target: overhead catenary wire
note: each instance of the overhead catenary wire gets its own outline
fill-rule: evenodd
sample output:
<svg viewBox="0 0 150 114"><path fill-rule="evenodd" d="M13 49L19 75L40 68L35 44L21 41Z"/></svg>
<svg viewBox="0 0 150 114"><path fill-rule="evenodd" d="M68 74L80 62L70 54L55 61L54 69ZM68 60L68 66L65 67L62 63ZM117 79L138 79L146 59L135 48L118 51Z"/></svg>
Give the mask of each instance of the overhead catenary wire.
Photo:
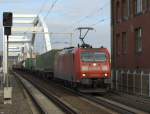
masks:
<svg viewBox="0 0 150 114"><path fill-rule="evenodd" d="M56 1L52 2L52 4L49 9L47 13L43 19L44 20L46 20L47 17L52 10L55 6L55 4L56 4L58 0L54 0ZM37 15L38 16L42 11L47 2L48 1L44 0L43 4L42 4L40 9ZM25 31L24 34L27 34L27 31Z"/></svg>
<svg viewBox="0 0 150 114"><path fill-rule="evenodd" d="M45 15L44 20L46 20L48 16L51 12L52 10L55 6L58 1L59 0L55 0L50 7L47 14Z"/></svg>
<svg viewBox="0 0 150 114"><path fill-rule="evenodd" d="M96 26L96 25L105 21L110 20L110 17L109 17L107 18L106 18L99 20L95 23L94 23L89 26Z"/></svg>
<svg viewBox="0 0 150 114"><path fill-rule="evenodd" d="M100 13L100 11L102 11L105 7L106 6L110 3L108 2L106 2L103 6L97 9L96 11L94 10L88 15L87 15L81 19L76 22L79 23L87 19L93 17L91 16L98 14L96 13Z"/></svg>
<svg viewBox="0 0 150 114"><path fill-rule="evenodd" d="M47 2L47 0L44 0L41 6L39 11L37 12L37 16L41 13L43 9ZM29 26L28 30L27 30L23 33L26 34L27 32L30 28Z"/></svg>
<svg viewBox="0 0 150 114"><path fill-rule="evenodd" d="M41 13L47 2L47 0L44 0L42 4L40 9L37 14L38 15Z"/></svg>
<svg viewBox="0 0 150 114"><path fill-rule="evenodd" d="M55 0L50 7L46 15L43 19L44 20L45 20L54 7L58 0ZM43 4L42 4L40 9L37 15L39 15L42 11L47 2L47 0L44 0ZM26 32L28 31L24 32L24 34L28 33ZM33 33L32 32L32 34L33 34Z"/></svg>
<svg viewBox="0 0 150 114"><path fill-rule="evenodd" d="M52 2L52 4L49 9L47 13L44 17L43 19L46 20L46 18L47 18L49 14L55 6L55 4L56 4L58 0L54 0L56 1ZM47 0L44 0L43 4L42 4L40 9L38 13L36 14L39 15L42 11L47 2ZM23 32L26 33L28 31Z"/></svg>
<svg viewBox="0 0 150 114"><path fill-rule="evenodd" d="M110 1L106 2L103 6L99 8L95 11L95 9L91 12L89 12L91 13L85 16L80 19L78 19L78 20L73 22L72 25L69 26L65 29L69 29L75 26L75 25L80 23L88 19L94 17L92 16L98 13L100 13L100 11L101 11L107 6L109 6L109 2Z"/></svg>
<svg viewBox="0 0 150 114"><path fill-rule="evenodd" d="M58 1L59 0L54 0L56 1L52 2L52 4L48 10L47 14L44 16L43 20L47 20L46 19L51 12L52 10L55 6ZM43 2L43 4L40 11L39 12L39 13L42 12L42 8L45 6L46 2Z"/></svg>

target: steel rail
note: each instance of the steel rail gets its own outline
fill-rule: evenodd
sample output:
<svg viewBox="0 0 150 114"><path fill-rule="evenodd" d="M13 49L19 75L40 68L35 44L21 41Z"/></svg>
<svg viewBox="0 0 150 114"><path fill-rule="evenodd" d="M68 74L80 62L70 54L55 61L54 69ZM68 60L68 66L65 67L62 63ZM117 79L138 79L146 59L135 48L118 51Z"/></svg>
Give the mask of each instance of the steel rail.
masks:
<svg viewBox="0 0 150 114"><path fill-rule="evenodd" d="M118 105L114 103L108 102L107 101L107 100L100 99L95 97L96 96L91 95L87 95L72 89L72 88L65 87L57 83L55 83L49 80L51 83L51 84L55 84L55 86L58 86L62 88L66 89L71 92L75 94L80 96L81 97L90 101L99 105L107 108L118 113L125 114L137 114L137 112L133 111L137 109L131 107L129 108L121 106L124 104L121 105ZM45 80L43 81L48 81L46 80ZM52 100L54 99L52 98L51 98ZM134 109L132 110L129 109ZM43 89L45 89L44 87ZM76 111L75 113L77 113Z"/></svg>
<svg viewBox="0 0 150 114"><path fill-rule="evenodd" d="M80 92L72 89L72 88L65 87L59 84L55 84L55 85L63 87L63 88L68 90L73 93L78 95L88 100L100 105L112 110L113 111L123 114L137 114L137 112L132 111L137 109L134 109L133 107L133 110L130 110L127 108L120 105L117 105L114 103L107 102L106 100L103 100L95 97L91 95L87 95ZM52 81L51 83L53 83ZM131 108L132 109L132 106Z"/></svg>
<svg viewBox="0 0 150 114"><path fill-rule="evenodd" d="M88 100L100 105L105 107L113 111L123 114L136 114L136 113L127 109L122 107L109 102L105 101L101 99L99 99L91 95L86 95L80 92L73 90L69 88L63 87L74 93Z"/></svg>
<svg viewBox="0 0 150 114"><path fill-rule="evenodd" d="M52 93L46 89L42 87L42 86L35 82L37 81L30 79L23 75L22 76L22 77L31 83L33 84L31 85L33 85L49 99L61 109L66 113L69 114L78 114L77 110L76 112L72 107L70 107L62 101L60 100L62 99L60 99ZM19 73L18 75L20 75Z"/></svg>
<svg viewBox="0 0 150 114"><path fill-rule="evenodd" d="M11 73L16 77L17 81L18 79L19 81L27 93L28 94L35 105L38 111L42 114L47 114L47 113L38 103L34 98L28 89L23 83L16 73L12 72Z"/></svg>

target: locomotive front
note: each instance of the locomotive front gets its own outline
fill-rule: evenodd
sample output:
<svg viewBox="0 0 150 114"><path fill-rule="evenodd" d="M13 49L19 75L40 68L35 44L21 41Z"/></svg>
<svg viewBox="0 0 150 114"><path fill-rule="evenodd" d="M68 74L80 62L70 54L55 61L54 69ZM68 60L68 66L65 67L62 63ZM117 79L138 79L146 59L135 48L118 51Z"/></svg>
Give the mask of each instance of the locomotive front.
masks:
<svg viewBox="0 0 150 114"><path fill-rule="evenodd" d="M106 82L104 81L110 79L110 56L108 50L105 48L98 48L92 49L93 48L89 49L81 49L80 52L80 82L82 85L85 85L93 87L99 87L99 86L103 87L107 84L103 83Z"/></svg>

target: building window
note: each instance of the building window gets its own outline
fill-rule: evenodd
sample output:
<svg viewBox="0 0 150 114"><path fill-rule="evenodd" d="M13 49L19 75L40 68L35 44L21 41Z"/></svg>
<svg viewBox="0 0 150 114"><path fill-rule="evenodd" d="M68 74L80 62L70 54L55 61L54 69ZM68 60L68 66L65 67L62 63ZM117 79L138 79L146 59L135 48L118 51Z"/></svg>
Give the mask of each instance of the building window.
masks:
<svg viewBox="0 0 150 114"><path fill-rule="evenodd" d="M147 0L147 6L149 12L150 9L150 0Z"/></svg>
<svg viewBox="0 0 150 114"><path fill-rule="evenodd" d="M143 2L142 4L143 0L135 0L135 14L137 15L142 13L142 9L144 8L142 6Z"/></svg>
<svg viewBox="0 0 150 114"><path fill-rule="evenodd" d="M138 28L136 29L135 30L135 44L136 52L141 52L142 50L142 28Z"/></svg>
<svg viewBox="0 0 150 114"><path fill-rule="evenodd" d="M120 9L120 5L119 0L116 4L116 23L119 23L120 19L120 12L119 14Z"/></svg>
<svg viewBox="0 0 150 114"><path fill-rule="evenodd" d="M149 9L149 0L143 0L143 7L144 11L148 11Z"/></svg>
<svg viewBox="0 0 150 114"><path fill-rule="evenodd" d="M127 39L127 32L123 32L122 35L122 53L125 54L127 53L127 42L128 44Z"/></svg>
<svg viewBox="0 0 150 114"><path fill-rule="evenodd" d="M120 45L120 34L117 34L116 37L116 52L117 56L119 56L121 51L120 48L121 50Z"/></svg>
<svg viewBox="0 0 150 114"><path fill-rule="evenodd" d="M123 6L122 9L123 7L122 12L123 16L123 20L127 20L129 18L130 12L130 0L123 0L123 4L122 2Z"/></svg>

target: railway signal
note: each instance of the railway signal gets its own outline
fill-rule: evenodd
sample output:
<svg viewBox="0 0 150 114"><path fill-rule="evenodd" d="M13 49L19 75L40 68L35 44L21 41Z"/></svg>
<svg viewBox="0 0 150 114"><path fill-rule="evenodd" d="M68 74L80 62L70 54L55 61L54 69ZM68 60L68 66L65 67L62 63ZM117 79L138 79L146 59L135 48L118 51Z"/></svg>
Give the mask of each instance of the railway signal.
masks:
<svg viewBox="0 0 150 114"><path fill-rule="evenodd" d="M12 12L3 12L3 26L7 27L11 27L12 25L12 16L13 16Z"/></svg>
<svg viewBox="0 0 150 114"><path fill-rule="evenodd" d="M8 67L8 43L9 35L11 35L12 20L13 16L12 12L3 12L3 21L4 31L4 35L8 36L7 37L7 39L3 39L5 42L3 50L4 53L3 58L3 64L4 62L3 67L4 71L3 69L4 75L4 85L5 83L4 90L4 104L8 104L7 103L11 104L13 102L11 101L12 95L12 87L9 86L9 82Z"/></svg>
<svg viewBox="0 0 150 114"><path fill-rule="evenodd" d="M3 12L3 19L4 33L6 35L11 35L12 19L13 20L12 18L13 16L12 12Z"/></svg>

